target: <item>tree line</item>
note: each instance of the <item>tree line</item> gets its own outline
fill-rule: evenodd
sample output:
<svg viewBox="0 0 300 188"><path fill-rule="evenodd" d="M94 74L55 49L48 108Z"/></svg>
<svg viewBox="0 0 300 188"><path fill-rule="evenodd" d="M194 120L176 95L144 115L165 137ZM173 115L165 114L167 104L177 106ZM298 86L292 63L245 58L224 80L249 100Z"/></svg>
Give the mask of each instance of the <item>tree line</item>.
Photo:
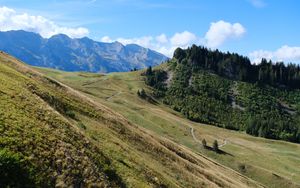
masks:
<svg viewBox="0 0 300 188"><path fill-rule="evenodd" d="M209 70L221 76L236 80L242 81L253 82L257 82L263 84L267 84L275 86L286 86L290 88L300 88L300 69L299 65L294 64L290 63L291 64L286 65L282 62L273 62L270 60L262 59L260 63L256 65L251 63L248 57L242 56L235 53L224 53L217 50L211 50L201 46L194 45L185 50L178 48L174 51L174 56L178 61L178 63L189 64L193 66L193 71L197 71L201 69Z"/></svg>

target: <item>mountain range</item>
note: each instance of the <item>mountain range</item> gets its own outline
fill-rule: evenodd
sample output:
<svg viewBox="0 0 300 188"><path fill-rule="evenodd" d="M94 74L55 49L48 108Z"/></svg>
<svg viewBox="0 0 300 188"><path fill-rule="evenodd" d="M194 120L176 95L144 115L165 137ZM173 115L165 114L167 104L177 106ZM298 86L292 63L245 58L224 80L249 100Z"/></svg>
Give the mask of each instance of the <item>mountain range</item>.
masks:
<svg viewBox="0 0 300 188"><path fill-rule="evenodd" d="M155 51L133 44L124 45L118 42L108 43L98 42L86 37L82 38L71 38L66 35L62 34L55 35L50 38L44 38L35 33L20 30L14 31L0 32L0 50L4 51L33 66L38 66L58 69L66 71L104 72L120 72L129 71L133 69L141 69L150 66L158 65L169 58Z"/></svg>

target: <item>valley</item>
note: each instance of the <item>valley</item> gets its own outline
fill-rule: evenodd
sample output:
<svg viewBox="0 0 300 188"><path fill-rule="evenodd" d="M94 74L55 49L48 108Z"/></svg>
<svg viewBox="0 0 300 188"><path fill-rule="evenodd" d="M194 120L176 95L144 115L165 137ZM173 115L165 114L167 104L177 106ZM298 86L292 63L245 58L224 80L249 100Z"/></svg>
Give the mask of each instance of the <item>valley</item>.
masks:
<svg viewBox="0 0 300 188"><path fill-rule="evenodd" d="M189 148L199 156L208 157L268 187L299 187L300 179L299 164L300 145L283 141L274 140L254 137L246 134L245 132L229 130L195 122L188 120L181 114L173 110L161 103L155 104L150 103L145 100L138 97L137 91L144 87L147 93L151 93L152 89L145 84L144 79L141 75L142 72L116 73L106 75L85 73L70 73L47 69L37 69L50 77L60 81L83 93L94 100L102 103L108 106L128 119L129 121L154 133L161 137L169 139L183 147ZM216 154L215 152L204 149L193 137L191 133L192 128L196 139L200 141L204 138L207 142L210 147L215 139L221 145L225 142L227 144L220 148L226 154ZM162 64L160 68L166 65Z"/></svg>
<svg viewBox="0 0 300 188"><path fill-rule="evenodd" d="M42 1L0 0L0 188L300 188L300 36L299 13L300 1L250 0L171 1L151 0L56 0Z"/></svg>

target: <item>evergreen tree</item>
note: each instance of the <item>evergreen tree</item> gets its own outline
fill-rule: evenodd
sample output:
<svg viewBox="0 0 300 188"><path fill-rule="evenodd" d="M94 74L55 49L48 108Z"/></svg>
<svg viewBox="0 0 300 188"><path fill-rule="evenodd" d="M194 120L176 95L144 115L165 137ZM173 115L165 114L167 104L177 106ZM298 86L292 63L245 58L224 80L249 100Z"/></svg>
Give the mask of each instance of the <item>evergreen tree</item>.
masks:
<svg viewBox="0 0 300 188"><path fill-rule="evenodd" d="M146 71L146 75L148 76L153 74L152 68L153 67L149 66Z"/></svg>
<svg viewBox="0 0 300 188"><path fill-rule="evenodd" d="M217 140L214 140L213 145L213 149L216 153L217 152L219 151L219 147L218 142Z"/></svg>
<svg viewBox="0 0 300 188"><path fill-rule="evenodd" d="M205 139L202 139L202 146L205 148L207 148L207 143Z"/></svg>
<svg viewBox="0 0 300 188"><path fill-rule="evenodd" d="M140 93L140 95L143 99L144 98L147 96L145 90L143 88Z"/></svg>
<svg viewBox="0 0 300 188"><path fill-rule="evenodd" d="M185 58L186 54L184 50L180 48L177 48L174 52L174 58L178 59L180 61Z"/></svg>
<svg viewBox="0 0 300 188"><path fill-rule="evenodd" d="M147 97L146 93L144 89L141 89L141 91L139 90L137 91L137 95L142 98L146 98Z"/></svg>

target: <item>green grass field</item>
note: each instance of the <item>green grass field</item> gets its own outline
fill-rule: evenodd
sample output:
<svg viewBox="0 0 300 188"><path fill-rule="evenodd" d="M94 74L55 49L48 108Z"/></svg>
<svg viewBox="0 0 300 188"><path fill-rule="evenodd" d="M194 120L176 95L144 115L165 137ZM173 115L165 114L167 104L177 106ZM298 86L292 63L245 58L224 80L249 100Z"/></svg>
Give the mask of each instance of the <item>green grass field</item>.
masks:
<svg viewBox="0 0 300 188"><path fill-rule="evenodd" d="M85 73L68 73L54 70L37 68L39 71L68 85L84 93L95 100L100 102L126 117L130 121L155 133L163 137L168 138L181 145L191 149L196 153L206 156L245 175L259 182L268 187L300 187L300 145L282 141L271 140L250 136L242 132L233 131L193 122L186 119L181 115L162 104L152 104L142 99L137 96L137 90L144 88L146 92L150 92L140 75L142 72L116 73L104 75ZM204 149L192 138L190 130L191 125L194 128L196 137L200 140L205 138L210 146L215 139L221 144L226 140L227 144L221 148L226 154L216 154L215 152Z"/></svg>
<svg viewBox="0 0 300 188"><path fill-rule="evenodd" d="M44 75L5 53L0 52L0 144L0 187L175 187L236 187L261 187L260 184L200 154L195 153L189 148L173 139L172 129L167 129L170 120L162 118L158 119L159 113L165 112L160 108L149 105L135 96L134 87L126 84L132 81L120 82L117 75L104 76L95 74L75 73L66 73L50 71L49 75L56 77L62 76L59 80L68 79L68 85L74 84L78 86L91 87L86 95ZM99 80L106 81L105 85L97 85ZM136 101L137 105L125 104ZM177 129L178 139L182 133ZM170 134L169 139L164 136L166 133ZM185 127L181 123L176 126ZM187 139L186 143L193 143ZM150 111L145 111L148 107ZM156 125L167 127L157 127Z"/></svg>

